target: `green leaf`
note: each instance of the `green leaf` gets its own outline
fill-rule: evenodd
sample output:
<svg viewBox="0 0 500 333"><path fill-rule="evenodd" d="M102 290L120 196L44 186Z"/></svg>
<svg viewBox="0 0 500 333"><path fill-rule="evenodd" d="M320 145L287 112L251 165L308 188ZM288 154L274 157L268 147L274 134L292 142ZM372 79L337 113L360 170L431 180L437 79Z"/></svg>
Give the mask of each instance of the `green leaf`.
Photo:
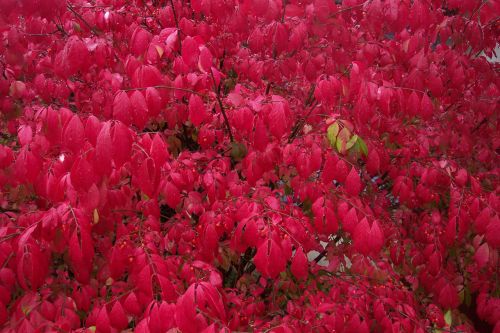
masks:
<svg viewBox="0 0 500 333"><path fill-rule="evenodd" d="M368 149L366 144L362 138L358 137L357 144L359 146L359 150L366 156L368 155Z"/></svg>
<svg viewBox="0 0 500 333"><path fill-rule="evenodd" d="M348 150L352 148L354 146L358 139L359 138L358 135L354 135L347 141L346 146L346 150Z"/></svg>
<svg viewBox="0 0 500 333"><path fill-rule="evenodd" d="M448 325L446 326L451 326L452 322L452 315L451 310L449 310L444 314L444 319L446 324Z"/></svg>
<svg viewBox="0 0 500 333"><path fill-rule="evenodd" d="M337 136L339 132L339 124L336 122L335 122L328 127L327 132L327 137L332 147L335 147Z"/></svg>
<svg viewBox="0 0 500 333"><path fill-rule="evenodd" d="M239 142L232 142L231 145L231 157L236 161L241 161L247 154L247 149L245 145L243 143Z"/></svg>

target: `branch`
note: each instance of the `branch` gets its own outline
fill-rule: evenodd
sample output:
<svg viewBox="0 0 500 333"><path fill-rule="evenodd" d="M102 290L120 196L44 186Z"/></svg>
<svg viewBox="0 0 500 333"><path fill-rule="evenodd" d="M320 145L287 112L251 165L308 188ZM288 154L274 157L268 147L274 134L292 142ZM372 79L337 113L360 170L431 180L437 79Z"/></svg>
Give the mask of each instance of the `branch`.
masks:
<svg viewBox="0 0 500 333"><path fill-rule="evenodd" d="M211 75L214 86L214 90L216 93L216 97L223 116L226 127L229 134L230 139L231 143L234 142L234 139L229 121L222 102L220 95L220 90L222 83L217 87L216 86L215 78L214 77L212 69L211 71Z"/></svg>

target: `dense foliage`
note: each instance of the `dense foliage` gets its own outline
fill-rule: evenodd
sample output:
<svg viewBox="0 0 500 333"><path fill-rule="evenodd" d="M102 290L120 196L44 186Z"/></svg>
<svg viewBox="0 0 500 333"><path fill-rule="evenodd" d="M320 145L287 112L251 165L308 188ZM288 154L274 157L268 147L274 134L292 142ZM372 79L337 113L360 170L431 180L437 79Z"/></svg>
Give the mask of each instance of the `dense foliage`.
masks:
<svg viewBox="0 0 500 333"><path fill-rule="evenodd" d="M304 0L0 0L0 328L6 332L122 332L232 332L500 332L500 232L498 107L500 82L497 65L487 61L499 39L499 0Z"/></svg>

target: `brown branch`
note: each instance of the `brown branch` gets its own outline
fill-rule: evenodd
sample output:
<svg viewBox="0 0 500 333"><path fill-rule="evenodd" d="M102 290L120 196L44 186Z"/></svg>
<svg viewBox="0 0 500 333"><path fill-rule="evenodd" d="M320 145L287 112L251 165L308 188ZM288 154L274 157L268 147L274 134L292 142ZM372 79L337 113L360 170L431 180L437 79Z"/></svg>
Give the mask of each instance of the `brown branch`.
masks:
<svg viewBox="0 0 500 333"><path fill-rule="evenodd" d="M234 139L229 121L222 102L220 95L220 91L222 83L221 82L217 88L213 72L211 69L211 75L214 86L214 92L215 90L217 100L222 113L227 130L229 134L230 140L232 142L234 142Z"/></svg>

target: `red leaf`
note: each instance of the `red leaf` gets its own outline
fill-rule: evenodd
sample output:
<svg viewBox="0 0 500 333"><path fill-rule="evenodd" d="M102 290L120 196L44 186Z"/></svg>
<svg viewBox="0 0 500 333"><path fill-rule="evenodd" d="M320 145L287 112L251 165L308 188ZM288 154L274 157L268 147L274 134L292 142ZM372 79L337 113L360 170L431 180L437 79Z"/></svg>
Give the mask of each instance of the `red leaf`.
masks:
<svg viewBox="0 0 500 333"><path fill-rule="evenodd" d="M132 105L127 93L124 91L120 91L115 94L113 105L113 117L128 126L132 123Z"/></svg>
<svg viewBox="0 0 500 333"><path fill-rule="evenodd" d="M368 240L370 229L369 223L367 219L363 218L356 226L353 232L353 237L354 249L364 255L368 255L371 251L368 245Z"/></svg>
<svg viewBox="0 0 500 333"><path fill-rule="evenodd" d="M100 131L96 141L95 155L94 166L95 171L102 176L109 175L111 172L112 143L110 133L110 124L109 122L104 125Z"/></svg>
<svg viewBox="0 0 500 333"><path fill-rule="evenodd" d="M348 232L352 233L358 224L358 219L355 207L351 207L345 216L343 220L343 224L342 225L344 230Z"/></svg>
<svg viewBox="0 0 500 333"><path fill-rule="evenodd" d="M314 217L314 224L317 232L321 234L328 235L335 233L338 229L338 224L337 219L335 213L332 208L332 204L329 200L325 200L324 197L320 197L313 203L312 210Z"/></svg>
<svg viewBox="0 0 500 333"><path fill-rule="evenodd" d="M85 126L85 135L86 137L93 146L95 146L97 141L97 138L102 127L101 123L96 117L92 115L87 118Z"/></svg>
<svg viewBox="0 0 500 333"><path fill-rule="evenodd" d="M303 279L307 277L308 275L308 261L306 256L301 246L296 251L294 256L292 260L291 269L292 274L298 279Z"/></svg>
<svg viewBox="0 0 500 333"><path fill-rule="evenodd" d="M148 110L146 101L142 92L136 90L132 94L130 98L130 102L132 107L132 115L134 124L138 129L142 130L147 122Z"/></svg>
<svg viewBox="0 0 500 333"><path fill-rule="evenodd" d="M14 155L11 148L0 145L0 168L6 168L12 163L14 159Z"/></svg>
<svg viewBox="0 0 500 333"><path fill-rule="evenodd" d="M267 147L269 140L268 134L263 120L259 118L258 118L256 122L254 135L254 139L253 141L255 149L262 151Z"/></svg>
<svg viewBox="0 0 500 333"><path fill-rule="evenodd" d="M99 313L96 320L96 325L95 325L98 332L109 333L111 332L110 326L110 322L107 311L105 306L103 306L99 312Z"/></svg>
<svg viewBox="0 0 500 333"><path fill-rule="evenodd" d="M166 182L163 188L162 193L165 199L165 201L170 208L175 209L180 202L181 200L180 192L178 188L171 182Z"/></svg>
<svg viewBox="0 0 500 333"><path fill-rule="evenodd" d="M136 173L136 178L135 176L134 182L144 193L150 197L153 197L156 192L158 185L159 177L158 179L159 174L154 161L152 158L146 158L141 164L139 168Z"/></svg>
<svg viewBox="0 0 500 333"><path fill-rule="evenodd" d="M269 0L252 0L252 5L251 7L253 12L257 17L265 15L268 9L269 5Z"/></svg>
<svg viewBox="0 0 500 333"><path fill-rule="evenodd" d="M151 33L145 30L140 27L137 27L132 35L130 43L130 48L134 55L139 56L143 54L147 49L151 39Z"/></svg>
<svg viewBox="0 0 500 333"><path fill-rule="evenodd" d="M150 154L151 158L155 161L155 165L159 168L161 168L169 157L168 147L167 146L161 136L157 133L156 133L152 141L151 147L150 150Z"/></svg>
<svg viewBox="0 0 500 333"><path fill-rule="evenodd" d="M406 104L407 112L410 116L416 116L419 112L421 103L419 98L415 91L413 91L409 96Z"/></svg>
<svg viewBox="0 0 500 333"><path fill-rule="evenodd" d="M461 187L462 187L466 185L468 179L468 175L467 170L463 169L459 169L455 176L455 182Z"/></svg>
<svg viewBox="0 0 500 333"><path fill-rule="evenodd" d="M496 249L500 249L500 220L497 215L495 217L491 219L486 229L486 240L488 244L492 247Z"/></svg>
<svg viewBox="0 0 500 333"><path fill-rule="evenodd" d="M340 158L336 164L335 169L334 179L339 182L344 182L349 172L348 170L347 163L343 160L341 159Z"/></svg>
<svg viewBox="0 0 500 333"><path fill-rule="evenodd" d="M196 40L194 38L190 37L186 37L182 42L182 57L184 61L185 64L191 68L195 68L195 67L198 62L198 57L200 53L198 44Z"/></svg>
<svg viewBox="0 0 500 333"><path fill-rule="evenodd" d="M274 41L277 54L279 54L285 51L286 51L288 44L288 32L285 25L286 24L278 23L275 29Z"/></svg>
<svg viewBox="0 0 500 333"><path fill-rule="evenodd" d="M446 309L453 309L459 306L460 303L458 293L456 289L452 284L448 283L440 290L438 299L441 306Z"/></svg>
<svg viewBox="0 0 500 333"><path fill-rule="evenodd" d="M195 284L192 284L181 297L179 297L177 301L177 305L175 315L175 319L178 326L182 332L191 333L195 333L199 331L197 323L195 319L196 315L195 292Z"/></svg>
<svg viewBox="0 0 500 333"><path fill-rule="evenodd" d="M336 167L338 160L337 156L333 154L328 154L325 161L322 173L322 179L325 184L331 184L331 183L335 177Z"/></svg>
<svg viewBox="0 0 500 333"><path fill-rule="evenodd" d="M88 191L94 181L94 173L92 165L84 158L77 158L73 164L70 175L71 177L71 182L74 188L78 191Z"/></svg>
<svg viewBox="0 0 500 333"><path fill-rule="evenodd" d="M110 313L109 314L109 320L112 326L121 331L125 329L128 325L128 320L124 310L120 302L116 301L113 306Z"/></svg>
<svg viewBox="0 0 500 333"><path fill-rule="evenodd" d="M287 125L287 118L285 112L284 106L282 102L278 102L273 104L271 110L269 114L269 124L268 122L270 132L278 139L282 137L285 132Z"/></svg>
<svg viewBox="0 0 500 333"><path fill-rule="evenodd" d="M213 57L210 51L207 47L203 46L200 49L200 54L198 62L198 66L202 71L209 72L212 66L213 62Z"/></svg>
<svg viewBox="0 0 500 333"><path fill-rule="evenodd" d="M150 265L145 265L140 271L136 279L135 284L138 290L140 291L149 297L151 297L153 293L152 286L152 277L151 270L149 266Z"/></svg>
<svg viewBox="0 0 500 333"><path fill-rule="evenodd" d="M478 234L485 234L488 226L491 219L491 211L489 207L485 207L481 212L476 218L474 222L474 226Z"/></svg>
<svg viewBox="0 0 500 333"><path fill-rule="evenodd" d="M147 110L149 111L149 115L150 117L154 117L158 116L161 110L163 105L161 97L157 89L153 87L148 87L146 90L146 98Z"/></svg>
<svg viewBox="0 0 500 333"><path fill-rule="evenodd" d="M375 255L379 253L383 245L384 241L384 236L381 230L377 221L375 220L370 228L369 221L365 218L363 218L354 229L353 234L354 248L359 252L364 255Z"/></svg>
<svg viewBox="0 0 500 333"><path fill-rule="evenodd" d="M32 141L33 132L31 126L27 125L21 125L18 130L18 139L21 146L24 146L28 144Z"/></svg>
<svg viewBox="0 0 500 333"><path fill-rule="evenodd" d="M434 107L431 100L430 99L427 94L423 94L421 102L421 107L420 105L421 111L421 115L423 119L427 120L431 118L434 112Z"/></svg>
<svg viewBox="0 0 500 333"><path fill-rule="evenodd" d="M476 262L479 269L480 269L486 266L489 260L489 257L490 253L488 243L484 243L477 249L475 254L474 255L474 259Z"/></svg>
<svg viewBox="0 0 500 333"><path fill-rule="evenodd" d="M192 122L194 126L198 126L206 119L207 115L207 114L204 103L200 97L194 94L192 94L189 99L189 103L188 107L189 109L189 118L191 122Z"/></svg>
<svg viewBox="0 0 500 333"><path fill-rule="evenodd" d="M78 115L74 115L65 127L63 135L63 143L67 148L73 152L76 152L81 149L84 141L84 127Z"/></svg>
<svg viewBox="0 0 500 333"><path fill-rule="evenodd" d="M111 143L113 148L112 151L112 156L116 167L119 168L125 163L130 160L131 156L132 146L133 140L129 128L120 122L116 122L113 127L112 132L112 138Z"/></svg>
<svg viewBox="0 0 500 333"><path fill-rule="evenodd" d="M380 158L376 149L371 149L371 150L368 155L367 161L366 168L369 174L373 176L378 174L380 170Z"/></svg>
<svg viewBox="0 0 500 333"><path fill-rule="evenodd" d="M269 239L261 243L261 245L257 248L257 252L254 258L254 263L257 269L266 277L272 278L276 278L281 272L285 270L286 262L282 254L282 251L278 244L272 239Z"/></svg>
<svg viewBox="0 0 500 333"><path fill-rule="evenodd" d="M88 227L80 225L81 226L76 227L71 236L69 243L69 258L76 280L84 284L89 282L94 253L93 242Z"/></svg>
<svg viewBox="0 0 500 333"><path fill-rule="evenodd" d="M137 297L134 292L131 292L125 299L123 306L127 313L137 316L139 316L142 312L142 310L137 298Z"/></svg>
<svg viewBox="0 0 500 333"><path fill-rule="evenodd" d="M361 183L360 178L358 172L355 168L356 167L352 167L351 170L346 178L345 183L345 189L347 193L353 196L358 196L361 190Z"/></svg>
<svg viewBox="0 0 500 333"><path fill-rule="evenodd" d="M377 220L374 220L371 227L369 236L368 243L372 252L372 253L376 254L380 252L382 247L384 243L384 236L382 231Z"/></svg>
<svg viewBox="0 0 500 333"><path fill-rule="evenodd" d="M8 318L8 314L7 310L5 306L1 301L0 304L0 325L2 325L6 322Z"/></svg>

